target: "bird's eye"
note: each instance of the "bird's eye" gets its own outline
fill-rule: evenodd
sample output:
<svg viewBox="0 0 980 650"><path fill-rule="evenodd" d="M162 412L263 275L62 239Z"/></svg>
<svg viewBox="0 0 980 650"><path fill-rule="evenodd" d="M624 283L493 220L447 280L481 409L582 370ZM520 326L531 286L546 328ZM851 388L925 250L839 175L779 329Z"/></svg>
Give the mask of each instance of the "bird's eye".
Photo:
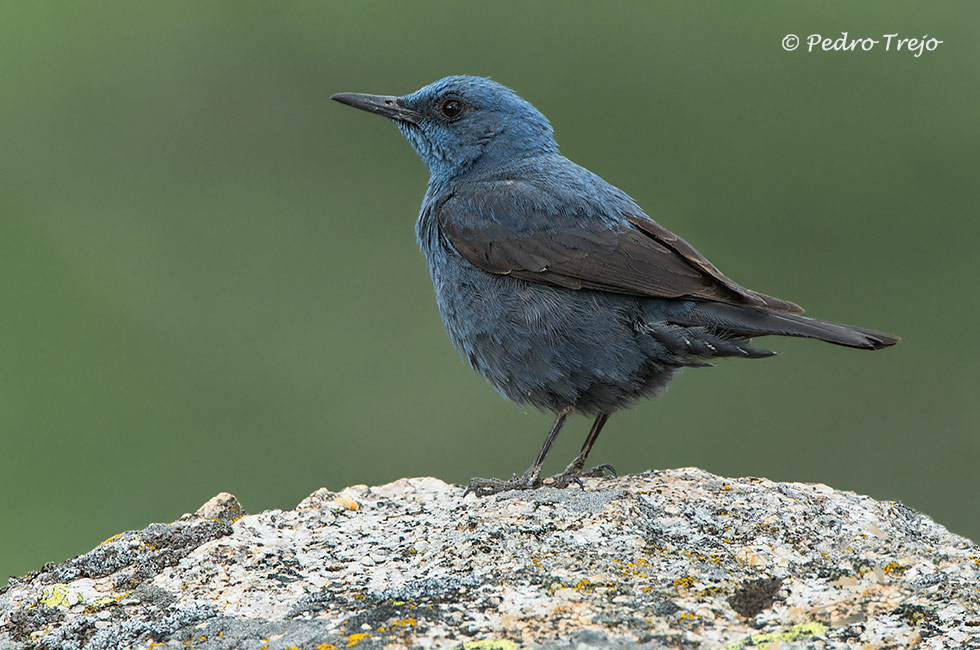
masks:
<svg viewBox="0 0 980 650"><path fill-rule="evenodd" d="M458 117L463 112L463 103L456 99L447 99L440 102L439 109L440 113L445 117L450 119Z"/></svg>

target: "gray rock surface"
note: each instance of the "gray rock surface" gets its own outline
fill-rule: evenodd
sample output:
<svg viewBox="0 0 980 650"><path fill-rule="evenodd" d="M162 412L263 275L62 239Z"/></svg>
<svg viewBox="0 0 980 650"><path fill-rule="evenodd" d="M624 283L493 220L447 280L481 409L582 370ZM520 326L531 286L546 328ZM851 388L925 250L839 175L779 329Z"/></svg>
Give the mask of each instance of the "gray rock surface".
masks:
<svg viewBox="0 0 980 650"><path fill-rule="evenodd" d="M89 553L11 581L0 594L0 648L115 649L119 648L296 649L458 648L465 650L681 648L980 648L980 548L907 507L817 485L773 482L758 478L724 479L697 469L678 469L608 480L586 480L584 489L543 489L478 498L433 478L405 479L379 487L353 486L337 494L321 488L291 510L245 515L233 496L221 493L191 516L114 536Z"/></svg>

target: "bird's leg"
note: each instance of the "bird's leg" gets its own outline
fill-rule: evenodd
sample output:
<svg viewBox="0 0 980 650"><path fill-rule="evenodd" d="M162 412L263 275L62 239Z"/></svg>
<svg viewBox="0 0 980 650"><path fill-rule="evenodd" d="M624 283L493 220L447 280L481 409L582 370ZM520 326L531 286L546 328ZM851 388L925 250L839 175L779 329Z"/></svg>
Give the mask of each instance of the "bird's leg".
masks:
<svg viewBox="0 0 980 650"><path fill-rule="evenodd" d="M515 475L511 480L475 478L471 479L464 494L472 492L480 496L485 496L509 490L522 490L533 489L542 485L539 476L542 465L554 441L568 417L574 411L573 407L567 407L558 413L557 417L532 465L519 477Z"/></svg>
<svg viewBox="0 0 980 650"><path fill-rule="evenodd" d="M597 416L587 437L579 453L576 457L561 474L552 477L553 485L560 488L566 487L572 483L577 483L581 485L580 478L585 476L594 477L603 477L608 470L615 477L617 472L611 465L601 464L585 472L584 468L586 459L610 415L602 413Z"/></svg>

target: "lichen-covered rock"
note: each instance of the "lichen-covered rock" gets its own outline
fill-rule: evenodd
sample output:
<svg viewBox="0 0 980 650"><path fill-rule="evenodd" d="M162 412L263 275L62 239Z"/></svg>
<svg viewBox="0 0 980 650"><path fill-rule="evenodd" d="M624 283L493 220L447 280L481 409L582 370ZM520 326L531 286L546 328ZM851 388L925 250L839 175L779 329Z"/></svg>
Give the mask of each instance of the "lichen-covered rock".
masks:
<svg viewBox="0 0 980 650"><path fill-rule="evenodd" d="M815 485L776 483L762 479L724 479L696 469L679 469L609 480L587 479L584 488L543 489L479 498L433 478L404 479L381 487L352 486L337 494L321 488L292 510L246 515L231 495L218 495L192 516L112 537L90 553L13 581L0 595L0 648L80 649L155 648L250 649L409 648L482 650L626 648L980 648L980 548L904 506Z"/></svg>

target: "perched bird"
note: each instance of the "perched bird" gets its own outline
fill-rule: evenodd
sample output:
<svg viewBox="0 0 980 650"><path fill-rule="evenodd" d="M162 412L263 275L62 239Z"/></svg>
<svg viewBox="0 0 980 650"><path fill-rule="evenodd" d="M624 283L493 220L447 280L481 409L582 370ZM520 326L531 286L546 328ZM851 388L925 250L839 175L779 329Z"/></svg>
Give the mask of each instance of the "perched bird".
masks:
<svg viewBox="0 0 980 650"><path fill-rule="evenodd" d="M774 353L751 345L751 338L768 335L804 337L855 348L879 349L899 342L893 334L803 317L799 305L746 289L727 277L685 241L651 219L626 193L561 155L546 117L512 90L487 78L451 75L402 97L344 93L331 97L338 102L390 118L426 164L431 174L416 225L417 238L429 268L444 326L458 353L507 399L558 414L532 466L510 480L472 478L467 490L482 495L541 486L541 464L568 416L574 412L596 416L580 453L550 484L563 488L585 475L601 475L606 466L585 470L585 460L610 414L660 392L680 368L702 366L715 357L762 358Z"/></svg>

